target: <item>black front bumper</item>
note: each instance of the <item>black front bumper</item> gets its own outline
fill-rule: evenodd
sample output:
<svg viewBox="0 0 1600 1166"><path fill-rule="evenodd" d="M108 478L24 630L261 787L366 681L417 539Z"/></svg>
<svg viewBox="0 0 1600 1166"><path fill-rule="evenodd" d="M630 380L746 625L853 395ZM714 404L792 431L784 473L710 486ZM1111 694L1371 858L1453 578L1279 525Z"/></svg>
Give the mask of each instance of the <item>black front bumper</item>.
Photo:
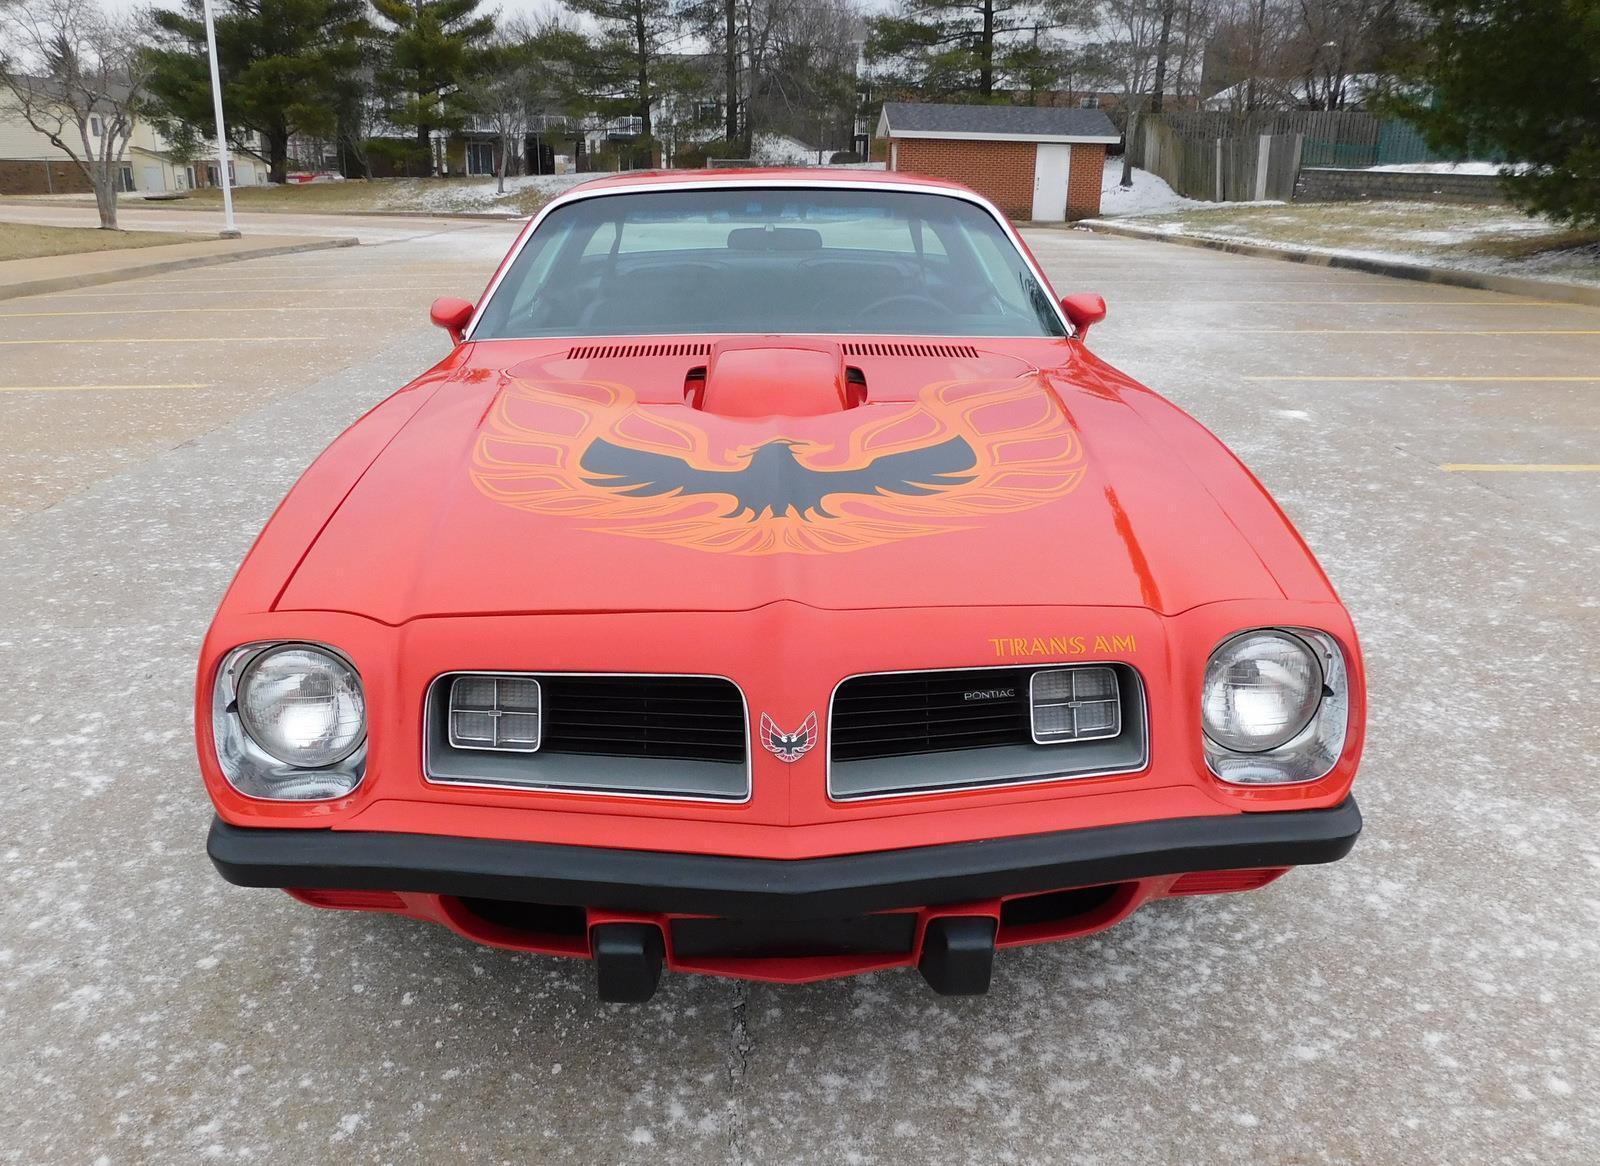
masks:
<svg viewBox="0 0 1600 1166"><path fill-rule="evenodd" d="M1335 808L1176 819L814 859L781 860L614 849L420 834L235 827L214 819L207 853L227 882L249 887L392 890L596 908L625 912L663 912L779 919L815 919L902 908L947 904L1198 871L1280 867L1333 862L1348 854L1363 824L1354 797Z"/></svg>

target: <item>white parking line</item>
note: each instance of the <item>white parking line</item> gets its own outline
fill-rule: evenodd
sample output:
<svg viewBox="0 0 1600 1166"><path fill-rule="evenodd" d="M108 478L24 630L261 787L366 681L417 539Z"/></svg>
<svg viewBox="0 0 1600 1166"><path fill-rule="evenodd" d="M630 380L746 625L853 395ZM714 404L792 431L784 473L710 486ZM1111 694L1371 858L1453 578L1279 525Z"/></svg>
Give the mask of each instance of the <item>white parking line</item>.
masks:
<svg viewBox="0 0 1600 1166"><path fill-rule="evenodd" d="M202 389L210 387L207 383L174 383L170 384L125 384L43 385L0 385L0 392L64 392L118 390L157 390L180 389Z"/></svg>
<svg viewBox="0 0 1600 1166"><path fill-rule="evenodd" d="M164 343L179 344L200 343L317 342L337 339L324 336L259 336L255 337L221 336L200 337L122 338L86 338L0 339L0 345L11 346L38 345L72 345L87 346L113 344L149 344Z"/></svg>

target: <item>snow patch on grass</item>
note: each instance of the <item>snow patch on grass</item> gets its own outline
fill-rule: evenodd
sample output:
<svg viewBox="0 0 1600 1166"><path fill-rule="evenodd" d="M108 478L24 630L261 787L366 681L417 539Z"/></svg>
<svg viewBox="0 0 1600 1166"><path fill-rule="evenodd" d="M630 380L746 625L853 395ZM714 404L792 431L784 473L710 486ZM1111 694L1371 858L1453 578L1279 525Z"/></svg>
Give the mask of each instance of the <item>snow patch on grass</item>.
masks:
<svg viewBox="0 0 1600 1166"><path fill-rule="evenodd" d="M1102 181L1100 217L1106 218L1166 214L1178 211L1225 206L1276 206L1284 204L1275 200L1247 203L1217 203L1180 196L1159 176L1138 168L1132 169L1132 187L1123 187L1120 183L1124 166L1119 160L1108 159Z"/></svg>

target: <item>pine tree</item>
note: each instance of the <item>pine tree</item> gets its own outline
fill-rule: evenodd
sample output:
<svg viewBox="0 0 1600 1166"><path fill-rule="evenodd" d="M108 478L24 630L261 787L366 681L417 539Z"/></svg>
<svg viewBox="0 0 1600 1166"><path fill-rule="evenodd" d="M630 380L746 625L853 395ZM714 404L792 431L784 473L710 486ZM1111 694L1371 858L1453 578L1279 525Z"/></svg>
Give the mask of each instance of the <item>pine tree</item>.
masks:
<svg viewBox="0 0 1600 1166"><path fill-rule="evenodd" d="M677 28L671 0L567 0L568 6L592 17L600 24L604 37L592 62L594 80L603 97L608 92L620 106L641 119L643 145L649 145L652 134L651 106L655 95L655 75L667 39Z"/></svg>
<svg viewBox="0 0 1600 1166"><path fill-rule="evenodd" d="M971 95L984 102L991 99L998 83L1007 80L1008 66L1013 60L1024 66L1037 60L1040 34L1072 22L1064 12L1076 6L1065 0L902 0L894 14L870 19L867 52L872 61L888 66L885 75L890 83L916 92L921 98Z"/></svg>
<svg viewBox="0 0 1600 1166"><path fill-rule="evenodd" d="M1514 162L1528 163L1526 172L1507 178L1507 186L1529 209L1575 223L1600 224L1600 4L1594 0L1428 0L1437 24L1430 40L1431 55L1422 71L1423 92L1401 102L1401 112L1418 124L1436 150L1466 152L1471 148L1493 147Z"/></svg>
<svg viewBox="0 0 1600 1166"><path fill-rule="evenodd" d="M303 133L326 134L334 130L334 95L338 79L359 68L359 37L366 27L364 0L220 0L214 20L223 93L224 119L233 135L249 130L260 134L266 145L271 182L285 182L289 137ZM178 141L214 136L214 119L201 0L184 0L182 8L152 13L159 44L150 54L150 92L156 120L170 128Z"/></svg>
<svg viewBox="0 0 1600 1166"><path fill-rule="evenodd" d="M378 19L377 35L380 57L376 80L388 104L387 118L395 126L413 130L418 157L432 171L432 131L460 128L468 112L463 87L474 71L474 47L487 41L494 30L494 17L477 13L481 0L371 0Z"/></svg>

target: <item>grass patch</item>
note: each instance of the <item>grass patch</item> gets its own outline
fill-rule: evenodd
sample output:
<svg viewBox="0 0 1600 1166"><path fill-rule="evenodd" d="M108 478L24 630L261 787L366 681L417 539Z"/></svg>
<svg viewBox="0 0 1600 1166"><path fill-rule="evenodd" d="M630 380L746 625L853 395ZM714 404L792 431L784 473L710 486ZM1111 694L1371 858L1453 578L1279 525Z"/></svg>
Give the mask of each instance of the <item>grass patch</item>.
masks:
<svg viewBox="0 0 1600 1166"><path fill-rule="evenodd" d="M68 228L0 222L0 261L38 258L62 255L157 246L198 241L201 237L196 235L143 231L112 231L95 228Z"/></svg>
<svg viewBox="0 0 1600 1166"><path fill-rule="evenodd" d="M443 213L469 212L529 215L537 211L560 190L581 180L579 175L568 178L547 178L530 185L529 179L509 179L505 195L496 194L494 179L460 177L359 180L264 187L237 187L232 194L235 206L239 211L325 214L387 212ZM176 200L129 201L128 205L154 209L194 209L198 207L221 207L221 190L208 187Z"/></svg>
<svg viewBox="0 0 1600 1166"><path fill-rule="evenodd" d="M1600 228L1572 228L1529 237L1502 239L1487 239L1482 242L1482 248L1488 253L1512 259L1529 257L1571 249L1591 249L1600 244Z"/></svg>
<svg viewBox="0 0 1600 1166"><path fill-rule="evenodd" d="M1226 206L1191 209L1127 220L1185 234L1377 255L1391 259L1512 274L1525 274L1593 282L1600 281L1600 229L1566 227L1511 207L1373 201L1342 203L1297 203L1278 206Z"/></svg>

